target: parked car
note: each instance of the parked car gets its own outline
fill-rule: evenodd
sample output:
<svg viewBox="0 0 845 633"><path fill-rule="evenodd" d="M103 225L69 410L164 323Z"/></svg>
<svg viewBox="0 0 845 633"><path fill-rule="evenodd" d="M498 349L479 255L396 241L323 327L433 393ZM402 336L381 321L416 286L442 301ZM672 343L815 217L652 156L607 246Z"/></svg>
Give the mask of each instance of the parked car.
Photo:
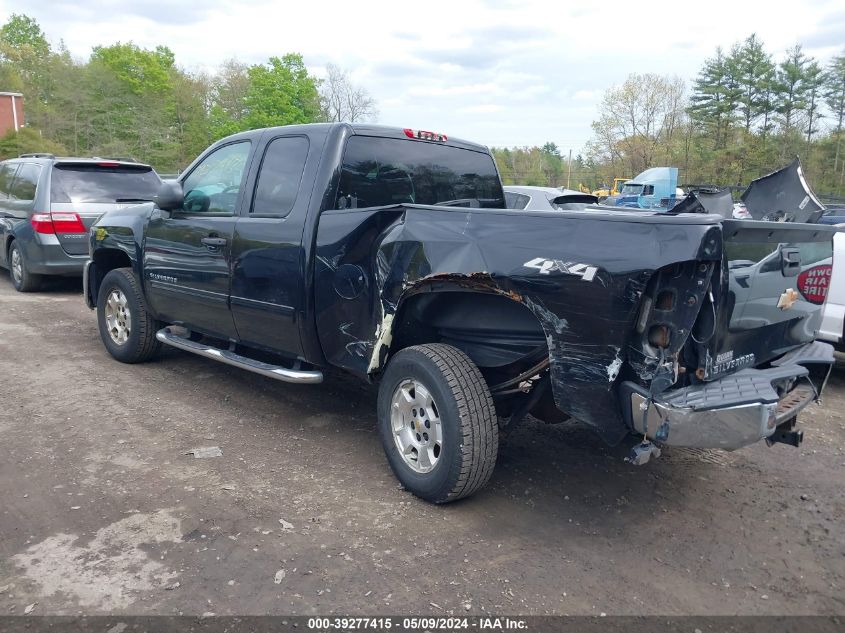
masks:
<svg viewBox="0 0 845 633"><path fill-rule="evenodd" d="M826 299L818 337L833 344L841 351L845 351L845 289L845 234L839 232L834 239L834 249L832 265L819 286L824 292L821 298ZM840 224L839 228L845 229L845 224Z"/></svg>
<svg viewBox="0 0 845 633"><path fill-rule="evenodd" d="M25 154L17 158L0 162L0 265L9 269L13 285L20 292L37 290L43 275L81 276L88 254L87 229L106 211L153 198L162 182L148 164L92 158L57 158L48 154Z"/></svg>
<svg viewBox="0 0 845 633"><path fill-rule="evenodd" d="M590 204L597 204L598 196L568 189L547 187L509 185L504 187L506 207L510 209L523 209L536 210L540 209L567 210L579 210Z"/></svg>
<svg viewBox="0 0 845 633"><path fill-rule="evenodd" d="M813 340L823 306L805 300L794 289L801 267L794 244L829 252L836 227L739 221L714 215L592 210L562 213L505 209L503 190L491 153L481 146L432 132L340 123L283 127L239 133L211 145L177 180L164 184L154 202L108 212L92 226L83 296L96 315L102 343L116 360L130 364L152 358L161 343L279 380L303 384L320 383L326 368L339 368L378 385L377 424L389 464L402 484L416 495L437 503L467 497L488 482L496 460L500 428L510 429L529 413L549 423L577 417L614 445L631 433L667 444L733 450L762 439L798 446L802 436L795 428L798 413L819 396L833 361L832 346ZM730 260L758 261L771 253L781 272L766 279L763 292L756 292L756 277L737 280ZM760 318L739 321L732 287L738 283L768 309L757 310ZM659 453L653 441L642 441L630 459L639 465Z"/></svg>

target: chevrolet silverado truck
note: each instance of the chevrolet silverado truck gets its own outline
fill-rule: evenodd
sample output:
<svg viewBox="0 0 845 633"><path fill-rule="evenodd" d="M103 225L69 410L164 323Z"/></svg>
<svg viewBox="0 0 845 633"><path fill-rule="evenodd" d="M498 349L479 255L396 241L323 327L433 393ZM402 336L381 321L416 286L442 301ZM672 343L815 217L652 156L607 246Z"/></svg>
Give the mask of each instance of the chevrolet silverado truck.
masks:
<svg viewBox="0 0 845 633"><path fill-rule="evenodd" d="M800 293L798 278L831 257L833 226L729 220L707 213L677 214L595 208L576 211L506 209L501 181L491 154L485 147L427 131L346 124L314 124L249 131L218 141L197 158L176 181L165 182L155 201L106 213L91 229L83 294L96 313L102 342L116 360L130 364L150 359L163 344L285 382L319 384L328 369L339 369L378 384L377 425L389 464L404 487L437 504L465 497L482 488L494 469L500 435L529 414L549 424L574 418L590 426L612 445L636 434L634 462L647 461L663 444L733 450L757 441L798 445L797 413L821 395L833 359L831 347L814 341L823 306Z"/></svg>

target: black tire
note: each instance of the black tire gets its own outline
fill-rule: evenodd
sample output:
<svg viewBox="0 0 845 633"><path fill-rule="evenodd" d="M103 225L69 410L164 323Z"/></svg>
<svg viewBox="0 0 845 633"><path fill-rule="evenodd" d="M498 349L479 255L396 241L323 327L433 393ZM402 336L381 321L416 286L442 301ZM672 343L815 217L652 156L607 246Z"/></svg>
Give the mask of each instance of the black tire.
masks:
<svg viewBox="0 0 845 633"><path fill-rule="evenodd" d="M161 344L156 338L156 332L162 325L149 314L138 280L129 268L118 268L107 273L100 285L97 302L97 313L99 332L104 345L110 354L117 360L124 363L138 363L150 360L158 351ZM118 343L110 334L106 316L106 305L111 294L115 290L119 291L126 297L126 309L129 315L129 332L124 342Z"/></svg>
<svg viewBox="0 0 845 633"><path fill-rule="evenodd" d="M485 380L477 367L464 352L444 344L425 344L401 350L391 358L380 384L378 400L378 425L384 449L391 468L404 487L419 497L434 503L445 503L472 495L487 483L494 469L498 450L498 424L494 404ZM406 463L394 438L391 416L392 398L402 384L410 379L416 381L426 388L434 400L440 420L443 440L439 456L430 472L418 473Z"/></svg>
<svg viewBox="0 0 845 633"><path fill-rule="evenodd" d="M10 277L14 288L20 292L32 292L38 290L42 282L42 276L30 272L22 251L19 247L16 241L12 241L8 253L8 258ZM17 271L14 262L17 257L20 263L19 273Z"/></svg>

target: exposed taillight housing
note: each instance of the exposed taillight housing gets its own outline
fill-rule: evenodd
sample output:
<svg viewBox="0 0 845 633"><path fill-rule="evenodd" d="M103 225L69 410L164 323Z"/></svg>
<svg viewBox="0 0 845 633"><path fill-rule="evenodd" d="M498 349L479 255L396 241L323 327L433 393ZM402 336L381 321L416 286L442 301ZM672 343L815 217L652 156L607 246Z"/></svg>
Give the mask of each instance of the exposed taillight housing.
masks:
<svg viewBox="0 0 845 633"><path fill-rule="evenodd" d="M51 213L34 213L31 217L30 221L35 231L42 234L72 234L85 233L86 229L81 217L76 212L53 212Z"/></svg>

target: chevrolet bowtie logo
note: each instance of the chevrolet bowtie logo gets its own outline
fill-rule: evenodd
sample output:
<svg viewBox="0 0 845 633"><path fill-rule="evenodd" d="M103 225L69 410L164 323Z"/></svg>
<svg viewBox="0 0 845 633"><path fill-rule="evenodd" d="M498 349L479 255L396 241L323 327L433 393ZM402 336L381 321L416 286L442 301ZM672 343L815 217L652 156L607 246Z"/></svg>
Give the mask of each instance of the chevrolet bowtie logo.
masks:
<svg viewBox="0 0 845 633"><path fill-rule="evenodd" d="M780 295L777 305L781 310L787 310L791 308L795 302L799 298L799 294L796 290L789 288Z"/></svg>

